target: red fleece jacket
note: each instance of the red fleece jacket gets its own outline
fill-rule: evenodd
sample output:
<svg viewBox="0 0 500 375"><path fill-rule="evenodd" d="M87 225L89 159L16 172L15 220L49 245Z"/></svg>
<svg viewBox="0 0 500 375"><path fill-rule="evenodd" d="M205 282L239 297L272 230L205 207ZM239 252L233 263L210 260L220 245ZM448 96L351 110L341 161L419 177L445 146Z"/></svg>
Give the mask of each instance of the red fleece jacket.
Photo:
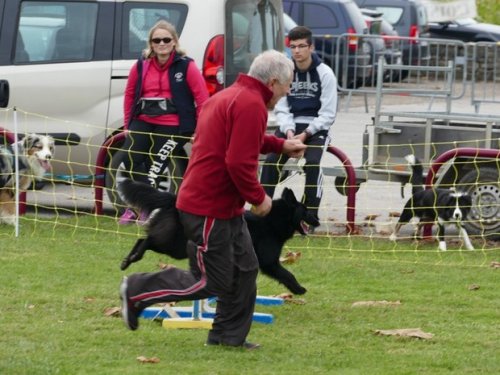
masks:
<svg viewBox="0 0 500 375"><path fill-rule="evenodd" d="M177 207L187 213L221 219L228 219L242 214L245 202L257 205L263 202L265 193L258 179L258 162L260 153L282 153L284 140L266 133L268 112L266 104L272 97L272 92L261 82L249 76L240 74L233 85L210 98L204 104L198 120L196 135L188 167L177 200Z"/></svg>

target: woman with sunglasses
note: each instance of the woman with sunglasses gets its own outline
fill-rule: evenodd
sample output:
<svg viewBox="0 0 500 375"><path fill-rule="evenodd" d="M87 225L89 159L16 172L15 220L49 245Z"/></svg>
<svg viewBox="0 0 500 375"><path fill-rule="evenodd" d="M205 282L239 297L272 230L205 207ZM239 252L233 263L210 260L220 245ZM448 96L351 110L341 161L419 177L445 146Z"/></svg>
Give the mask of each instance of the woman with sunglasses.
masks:
<svg viewBox="0 0 500 375"><path fill-rule="evenodd" d="M174 26L162 19L152 27L149 33L148 43L142 58L131 68L124 96L124 126L128 134L121 152L125 154L122 159L133 180L141 180L155 186L159 178L165 170L171 158L175 157L175 166L181 169L179 175L183 175L187 166L187 157L184 146L194 132L198 115L203 104L209 96L203 76L193 60L180 50L178 36ZM120 218L119 224L134 223L138 217L137 213L128 207ZM147 219L141 216L141 220Z"/></svg>

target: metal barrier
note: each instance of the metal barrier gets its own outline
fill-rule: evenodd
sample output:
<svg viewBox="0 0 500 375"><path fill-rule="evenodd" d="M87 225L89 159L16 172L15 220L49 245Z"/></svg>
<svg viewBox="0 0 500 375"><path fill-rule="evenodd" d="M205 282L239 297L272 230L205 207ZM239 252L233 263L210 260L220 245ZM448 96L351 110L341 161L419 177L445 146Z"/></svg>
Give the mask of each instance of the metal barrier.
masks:
<svg viewBox="0 0 500 375"><path fill-rule="evenodd" d="M471 52L472 68L469 75L471 83L471 103L475 108L476 114L480 109L481 103L500 103L500 88L497 86L500 81L500 55L500 43L485 42L469 43L469 49Z"/></svg>
<svg viewBox="0 0 500 375"><path fill-rule="evenodd" d="M404 65L394 65L386 64L381 56L378 66L378 70L376 91L375 126L380 126L380 117L388 114L381 112L381 107L382 99L385 94L395 94L407 96L418 96L434 98L445 98L446 106L445 114L450 114L451 110L451 101L453 98L454 84L453 80L454 76L454 65L452 61L449 61L447 66L425 66L427 67ZM410 83L403 85L388 85L383 83L383 77L386 71L399 71L405 68L410 74L415 71L422 74L439 76L443 77L439 82L435 82L431 88L427 85L411 85ZM392 114L387 115L392 117Z"/></svg>
<svg viewBox="0 0 500 375"><path fill-rule="evenodd" d="M347 81L348 83L357 82L358 87L347 86L342 73L339 82L339 90L347 92L352 91L363 93L375 93L377 81L378 62L382 57L386 65L401 65L401 69L390 72L384 71L383 79L385 83L394 84L404 81L406 85L410 83L417 85L430 84L443 79L443 75L429 71L428 67L446 67L451 60L454 65L454 83L455 91L452 98L457 99L464 95L464 85L458 84L466 82L468 60L467 55L467 45L460 41L428 38L390 37L384 37L377 35L343 34L338 37L335 63L332 67L335 72L349 70L350 75L358 74ZM373 67L371 70L353 69L362 54L368 54L369 58L367 66ZM360 45L354 50L348 50L349 40L354 36L358 38ZM415 69L409 71L403 66L421 66L422 70ZM383 46L379 45L382 40Z"/></svg>
<svg viewBox="0 0 500 375"><path fill-rule="evenodd" d="M399 68L391 71L384 70L382 77L384 84L394 85L401 84L419 86L431 87L442 80L443 76L436 71L432 73L429 67L446 67L451 60L453 64L453 91L451 99L455 100L464 97L468 84L471 88L471 103L478 114L482 103L500 103L500 89L497 84L500 83L500 43L488 42L466 43L458 40L400 37L358 34L343 34L338 36L328 35L313 35L316 51L326 64L330 66L337 76L339 92L347 97L346 109L348 108L353 94L361 94L365 96L365 107L367 95L376 95L378 63L382 57L386 66L398 64ZM421 67L421 70L417 69L408 70L405 66ZM380 40L384 42L385 48L381 48Z"/></svg>

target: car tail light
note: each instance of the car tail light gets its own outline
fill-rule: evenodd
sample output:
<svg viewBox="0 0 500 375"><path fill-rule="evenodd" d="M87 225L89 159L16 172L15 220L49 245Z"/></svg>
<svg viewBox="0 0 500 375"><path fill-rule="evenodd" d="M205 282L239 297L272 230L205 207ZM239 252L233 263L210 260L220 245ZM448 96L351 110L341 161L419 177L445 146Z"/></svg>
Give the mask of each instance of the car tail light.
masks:
<svg viewBox="0 0 500 375"><path fill-rule="evenodd" d="M348 43L349 51L352 52L356 52L358 47L358 36L352 35L348 35ZM356 30L353 28L351 27L347 29L348 34L356 34Z"/></svg>
<svg viewBox="0 0 500 375"><path fill-rule="evenodd" d="M411 38L410 40L410 44L414 44L418 43L419 33L418 25L412 25L410 26L409 37Z"/></svg>
<svg viewBox="0 0 500 375"><path fill-rule="evenodd" d="M223 89L224 83L224 35L217 35L208 42L203 61L202 72L209 94L212 95Z"/></svg>

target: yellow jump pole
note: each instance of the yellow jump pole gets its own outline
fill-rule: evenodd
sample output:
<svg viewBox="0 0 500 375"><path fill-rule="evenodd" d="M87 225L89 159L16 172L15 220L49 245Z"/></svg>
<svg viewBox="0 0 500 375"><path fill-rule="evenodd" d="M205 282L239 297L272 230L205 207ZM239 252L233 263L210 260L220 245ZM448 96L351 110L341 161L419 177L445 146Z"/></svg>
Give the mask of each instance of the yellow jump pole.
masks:
<svg viewBox="0 0 500 375"><path fill-rule="evenodd" d="M195 328L208 329L212 328L213 319L203 318L202 315L202 307L199 300L193 301L192 313L192 317L184 318L178 316L169 318L164 319L162 323L163 328L168 329L175 329L186 328L191 329Z"/></svg>

